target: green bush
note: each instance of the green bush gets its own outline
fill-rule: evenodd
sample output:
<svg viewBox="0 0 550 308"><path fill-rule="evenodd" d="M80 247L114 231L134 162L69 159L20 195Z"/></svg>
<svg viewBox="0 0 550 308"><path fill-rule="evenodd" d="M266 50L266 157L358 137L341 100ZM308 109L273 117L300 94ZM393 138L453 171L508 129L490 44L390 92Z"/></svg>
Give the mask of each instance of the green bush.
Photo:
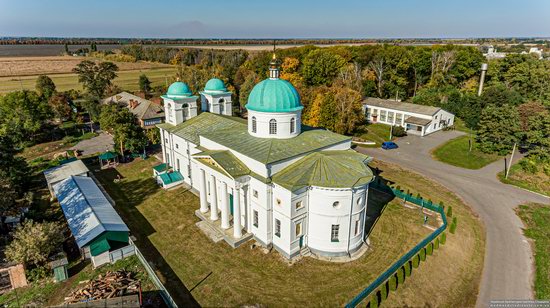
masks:
<svg viewBox="0 0 550 308"><path fill-rule="evenodd" d="M412 262L410 261L408 262L404 265L405 276L408 277L411 275L412 270L411 265L412 267Z"/></svg>
<svg viewBox="0 0 550 308"><path fill-rule="evenodd" d="M396 274L397 275L398 285L402 285L403 283L405 278L404 271L403 267L399 268Z"/></svg>
<svg viewBox="0 0 550 308"><path fill-rule="evenodd" d="M385 282L381 285L380 292L380 296L381 302L387 299L388 293L388 287L387 282Z"/></svg>
<svg viewBox="0 0 550 308"><path fill-rule="evenodd" d="M442 200L441 202L440 200L439 205L442 209L445 209L445 206Z"/></svg>
<svg viewBox="0 0 550 308"><path fill-rule="evenodd" d="M372 296L371 297L369 307L372 308L378 308L379 304L378 297L376 293Z"/></svg>
<svg viewBox="0 0 550 308"><path fill-rule="evenodd" d="M26 275L27 279L31 282L36 282L45 278L49 276L50 272L49 268L45 267L37 267L30 270L26 271Z"/></svg>
<svg viewBox="0 0 550 308"><path fill-rule="evenodd" d="M519 164L523 170L529 173L534 174L538 172L538 167L536 162L532 160L524 158L525 159L520 160Z"/></svg>
<svg viewBox="0 0 550 308"><path fill-rule="evenodd" d="M446 234L447 233L443 232L440 237L440 241L441 245L444 245L446 242Z"/></svg>
<svg viewBox="0 0 550 308"><path fill-rule="evenodd" d="M429 243L426 248L426 251L427 255L432 255L433 253L433 244L431 243Z"/></svg>
<svg viewBox="0 0 550 308"><path fill-rule="evenodd" d="M420 259L421 261L425 261L426 259L426 249L424 248L423 247L420 251Z"/></svg>
<svg viewBox="0 0 550 308"><path fill-rule="evenodd" d="M446 216L448 217L452 217L453 212L452 211L452 206L449 206L447 210Z"/></svg>
<svg viewBox="0 0 550 308"><path fill-rule="evenodd" d="M548 176L550 176L550 164L545 164L544 166L543 164L543 169L544 173Z"/></svg>
<svg viewBox="0 0 550 308"><path fill-rule="evenodd" d="M421 195L418 193L417 192L416 198L418 199L422 199Z"/></svg>
<svg viewBox="0 0 550 308"><path fill-rule="evenodd" d="M413 268L418 268L420 261L420 257L418 253L417 255L415 255L412 259L412 264Z"/></svg>
<svg viewBox="0 0 550 308"><path fill-rule="evenodd" d="M397 279L395 275L392 275L389 280L389 290L392 291L396 291L397 289Z"/></svg>
<svg viewBox="0 0 550 308"><path fill-rule="evenodd" d="M439 247L439 238L436 238L434 242L434 250L438 249Z"/></svg>
<svg viewBox="0 0 550 308"><path fill-rule="evenodd" d="M450 226L450 230L449 230L451 234L455 234L457 225L457 217L453 217L453 218L452 222Z"/></svg>
<svg viewBox="0 0 550 308"><path fill-rule="evenodd" d="M392 135L396 137L402 137L407 135L405 128L401 126L396 126L398 125L394 126L393 125Z"/></svg>

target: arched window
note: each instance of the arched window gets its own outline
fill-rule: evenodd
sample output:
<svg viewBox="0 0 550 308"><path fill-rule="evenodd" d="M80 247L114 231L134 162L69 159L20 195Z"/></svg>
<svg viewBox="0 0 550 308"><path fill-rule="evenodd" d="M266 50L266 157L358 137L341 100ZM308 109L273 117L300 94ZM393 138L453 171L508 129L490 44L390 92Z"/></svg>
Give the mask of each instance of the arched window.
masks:
<svg viewBox="0 0 550 308"><path fill-rule="evenodd" d="M221 104L225 103L225 101L223 98L219 99L218 103L219 102Z"/></svg>
<svg viewBox="0 0 550 308"><path fill-rule="evenodd" d="M292 118L290 122L290 133L294 133L295 131L295 118Z"/></svg>
<svg viewBox="0 0 550 308"><path fill-rule="evenodd" d="M273 135L276 134L277 134L277 121L275 119L271 119L269 122L269 134Z"/></svg>
<svg viewBox="0 0 550 308"><path fill-rule="evenodd" d="M253 133L256 133L257 131L257 127L256 118L253 116L251 120L252 130Z"/></svg>

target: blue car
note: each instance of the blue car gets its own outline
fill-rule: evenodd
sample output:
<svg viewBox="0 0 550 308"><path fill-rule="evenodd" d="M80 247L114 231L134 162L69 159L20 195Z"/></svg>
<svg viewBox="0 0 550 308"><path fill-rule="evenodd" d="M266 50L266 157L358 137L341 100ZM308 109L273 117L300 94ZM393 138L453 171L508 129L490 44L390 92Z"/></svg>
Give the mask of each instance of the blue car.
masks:
<svg viewBox="0 0 550 308"><path fill-rule="evenodd" d="M399 146L395 143L391 141L386 141L388 142L383 142L382 145L382 149L388 150L393 149L399 148L397 147Z"/></svg>

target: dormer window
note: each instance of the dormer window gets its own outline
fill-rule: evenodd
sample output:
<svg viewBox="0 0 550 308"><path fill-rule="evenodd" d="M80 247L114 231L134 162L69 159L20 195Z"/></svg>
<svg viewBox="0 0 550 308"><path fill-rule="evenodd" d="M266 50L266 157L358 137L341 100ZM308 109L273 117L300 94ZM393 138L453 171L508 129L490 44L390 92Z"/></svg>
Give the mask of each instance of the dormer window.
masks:
<svg viewBox="0 0 550 308"><path fill-rule="evenodd" d="M277 121L275 119L271 119L269 122L269 131L270 135L274 135L277 134Z"/></svg>

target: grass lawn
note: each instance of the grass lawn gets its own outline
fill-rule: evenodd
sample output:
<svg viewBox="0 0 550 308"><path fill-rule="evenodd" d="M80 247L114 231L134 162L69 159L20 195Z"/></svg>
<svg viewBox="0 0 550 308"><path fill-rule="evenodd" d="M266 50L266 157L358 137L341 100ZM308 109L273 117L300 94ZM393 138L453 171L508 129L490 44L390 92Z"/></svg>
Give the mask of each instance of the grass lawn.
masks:
<svg viewBox="0 0 550 308"><path fill-rule="evenodd" d="M550 299L550 212L550 206L541 204L528 204L519 206L516 210L517 213L522 220L526 227L524 231L525 236L533 240L532 245L534 251L536 272L535 277L535 291L536 299L545 300Z"/></svg>
<svg viewBox="0 0 550 308"><path fill-rule="evenodd" d="M529 190L533 191L550 196L550 176L546 174L541 170L535 173L526 172L519 164L515 164L511 167L508 178L506 180L504 170L498 174L499 179L504 183L513 185Z"/></svg>
<svg viewBox="0 0 550 308"><path fill-rule="evenodd" d="M440 146L432 151L432 156L436 159L445 163L456 166L469 169L479 169L499 159L500 156L493 154L486 154L478 150L474 139L474 145L471 153L469 150L469 143L470 137L466 135L455 138Z"/></svg>
<svg viewBox="0 0 550 308"><path fill-rule="evenodd" d="M391 128L391 126L383 124L376 123L372 124L368 124L359 128L357 134L356 132L356 136L367 141L371 141L377 143L374 145L364 145L358 144L359 146L366 147L380 147L384 141L389 141L389 137Z"/></svg>
<svg viewBox="0 0 550 308"><path fill-rule="evenodd" d="M153 263L175 300L188 305L195 300L202 306L234 306L258 304L269 306L341 306L345 304L402 254L432 231L422 227L422 214L416 209L409 209L402 206L395 200L388 203L383 214L373 229L370 237L372 249L358 260L348 263L333 263L305 258L290 267L276 251L266 254L245 244L233 250L224 241L215 244L194 225L198 221L193 212L199 208L199 198L182 188L166 191L159 189L152 177L151 167L159 162L152 158L144 161L140 159L113 169L101 171L95 174L117 203L116 209L121 215L137 239L136 243L147 259ZM430 286L422 286L421 297L414 294L394 296L394 303L415 303L428 301L435 305L474 302L483 258L483 233L477 219L473 218L464 205L446 190L438 186L431 198L443 197L447 204L456 204L458 214L465 223L459 225L457 235L449 237L447 244L434 255L442 254L443 258L431 257L430 265L418 271L419 282ZM433 189L433 183L428 182L417 190L428 196ZM414 185L415 177L405 173L402 178ZM401 174L400 170L393 172L390 166L385 166L388 175ZM112 181L119 173L123 179L116 184ZM441 271L433 269L437 264L441 265ZM450 291L441 292L441 286ZM189 289L193 299L187 295Z"/></svg>
<svg viewBox="0 0 550 308"><path fill-rule="evenodd" d="M170 78L174 76L176 69L171 67L162 67L160 68L147 68L136 70L121 71L117 72L118 77L114 79L114 84L119 85L122 89L132 91L139 90L139 86L138 82L140 74L145 74L152 83L152 86L164 85L166 81L170 82ZM31 76L4 77L0 77L0 94L23 89L34 90L36 81L39 75L29 75ZM70 73L65 73L63 74L52 74L48 76L55 82L58 91L64 91L72 89L82 90L82 86L78 82L78 78L76 74Z"/></svg>
<svg viewBox="0 0 550 308"><path fill-rule="evenodd" d="M17 307L29 304L33 304L37 307L43 306L58 305L63 303L65 297L69 295L72 291L79 288L79 282L94 279L108 271L113 271L123 269L133 272L136 278L141 281L142 291L149 296L155 296L156 287L149 279L147 273L135 255L131 257L121 260L113 264L103 266L96 270L93 270L89 262L83 263L74 263L68 270L70 278L64 282L58 283L53 282L52 278L47 278L41 281L33 283L26 287L15 290L0 296L0 304L3 307ZM85 267L81 268L82 264Z"/></svg>

